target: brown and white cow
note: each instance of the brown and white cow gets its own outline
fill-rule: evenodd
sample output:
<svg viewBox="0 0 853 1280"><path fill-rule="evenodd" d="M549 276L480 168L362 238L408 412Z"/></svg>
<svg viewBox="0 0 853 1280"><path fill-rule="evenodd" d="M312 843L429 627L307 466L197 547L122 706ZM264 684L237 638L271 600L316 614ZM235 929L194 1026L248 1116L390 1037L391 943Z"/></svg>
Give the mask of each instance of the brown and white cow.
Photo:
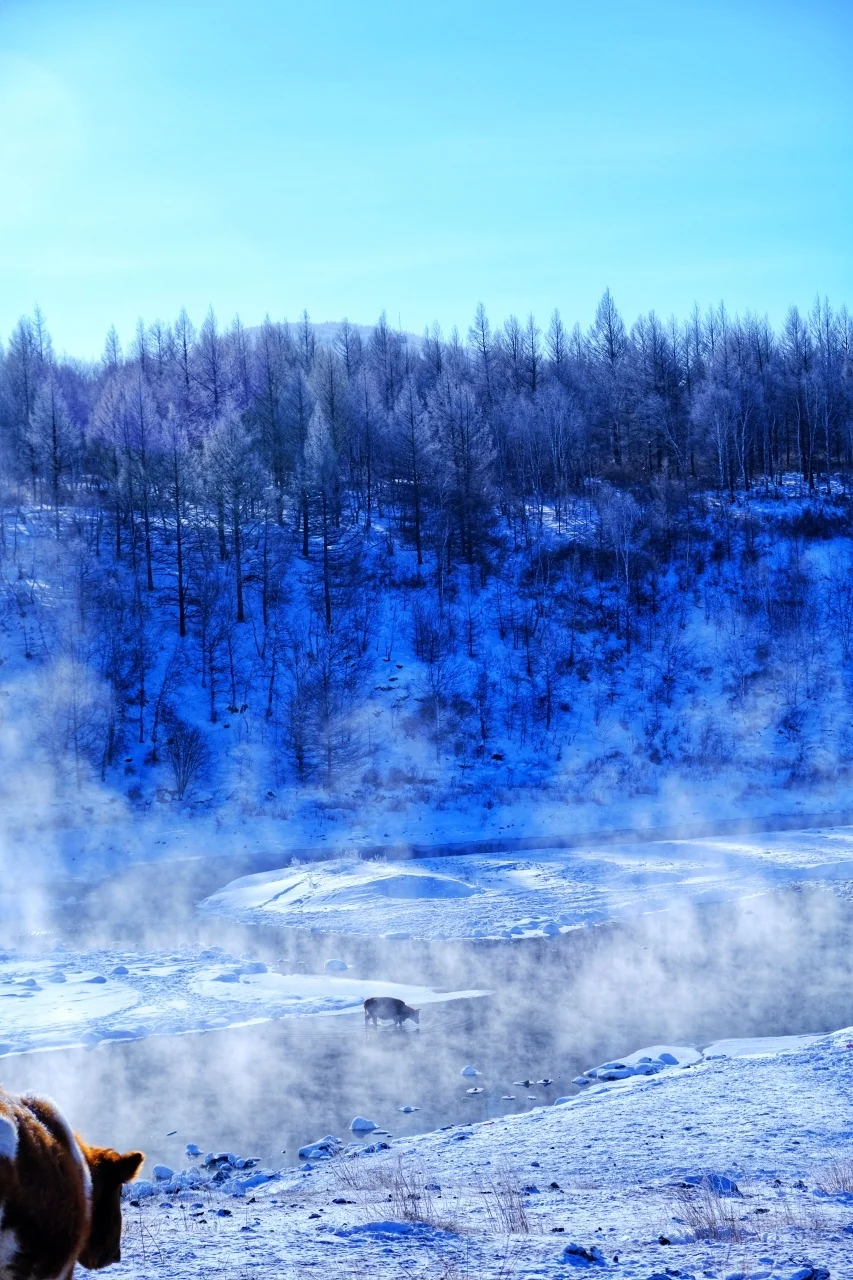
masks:
<svg viewBox="0 0 853 1280"><path fill-rule="evenodd" d="M135 1176L145 1156L138 1151L122 1155L109 1148L92 1147L78 1139L54 1103L38 1097L12 1095L0 1088L0 1280L70 1280L77 1262L87 1269L98 1270L120 1260L122 1186Z"/></svg>

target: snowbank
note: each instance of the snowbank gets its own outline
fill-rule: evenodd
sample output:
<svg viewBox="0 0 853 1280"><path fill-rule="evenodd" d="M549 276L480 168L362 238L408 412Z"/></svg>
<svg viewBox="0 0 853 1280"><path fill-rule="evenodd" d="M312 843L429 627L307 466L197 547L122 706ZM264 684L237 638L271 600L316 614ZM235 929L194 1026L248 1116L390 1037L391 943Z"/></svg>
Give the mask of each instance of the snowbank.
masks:
<svg viewBox="0 0 853 1280"><path fill-rule="evenodd" d="M485 854L380 864L351 858L312 864L309 870L291 866L234 880L203 902L202 911L244 921L339 934L510 940L526 937L546 937L609 919L664 909L678 901L701 903L754 895L771 888L792 883L820 883L848 887L853 880L853 828L719 839L668 841L545 851L512 858Z"/></svg>

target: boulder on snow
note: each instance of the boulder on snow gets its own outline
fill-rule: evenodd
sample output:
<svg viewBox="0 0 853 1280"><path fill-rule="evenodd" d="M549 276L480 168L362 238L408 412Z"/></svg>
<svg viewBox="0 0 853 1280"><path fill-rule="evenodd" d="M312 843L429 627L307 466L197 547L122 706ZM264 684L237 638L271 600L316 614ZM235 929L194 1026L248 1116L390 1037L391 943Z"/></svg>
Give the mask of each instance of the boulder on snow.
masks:
<svg viewBox="0 0 853 1280"><path fill-rule="evenodd" d="M600 1266L606 1265L606 1261L602 1252L597 1245L587 1249L574 1242L570 1242L564 1248L560 1256L559 1260L569 1265L577 1267Z"/></svg>
<svg viewBox="0 0 853 1280"><path fill-rule="evenodd" d="M347 971L349 967L347 962L343 960L331 958L326 960L324 964L324 970L326 973Z"/></svg>
<svg viewBox="0 0 853 1280"><path fill-rule="evenodd" d="M279 1175L275 1173L258 1172L246 1178L238 1179L231 1184L231 1194L235 1196L246 1193L270 1182L275 1180Z"/></svg>
<svg viewBox="0 0 853 1280"><path fill-rule="evenodd" d="M376 1123L370 1120L360 1116L356 1116L353 1120L350 1127L352 1132L359 1132L370 1133L377 1129Z"/></svg>
<svg viewBox="0 0 853 1280"><path fill-rule="evenodd" d="M174 1171L168 1166L161 1164L154 1165L153 1172L154 1178L160 1181L166 1181L170 1179L174 1176Z"/></svg>
<svg viewBox="0 0 853 1280"><path fill-rule="evenodd" d="M364 1235L382 1240L391 1240L402 1237L429 1238L446 1234L439 1229L422 1222L379 1221L340 1227L333 1234L338 1237L357 1236Z"/></svg>
<svg viewBox="0 0 853 1280"><path fill-rule="evenodd" d="M735 1181L722 1173L708 1173L686 1176L683 1180L684 1185L691 1187L700 1187L721 1196L739 1197L741 1193Z"/></svg>
<svg viewBox="0 0 853 1280"><path fill-rule="evenodd" d="M477 1076L481 1073L476 1068L470 1065L466 1065L461 1071L461 1076L468 1078L472 1078Z"/></svg>
<svg viewBox="0 0 853 1280"><path fill-rule="evenodd" d="M122 1197L130 1199L139 1200L153 1196L158 1189L155 1187L154 1183L146 1179L139 1179L130 1184L126 1184L122 1189Z"/></svg>

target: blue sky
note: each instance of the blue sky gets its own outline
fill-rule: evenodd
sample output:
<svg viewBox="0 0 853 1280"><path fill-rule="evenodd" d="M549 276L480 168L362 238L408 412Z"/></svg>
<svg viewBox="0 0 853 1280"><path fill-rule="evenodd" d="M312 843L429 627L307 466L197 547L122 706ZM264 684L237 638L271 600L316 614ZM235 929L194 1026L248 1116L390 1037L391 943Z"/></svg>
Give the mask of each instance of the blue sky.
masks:
<svg viewBox="0 0 853 1280"><path fill-rule="evenodd" d="M554 307L586 325L606 285L629 321L642 309L681 315L724 298L732 311L760 310L779 321L790 301L808 307L816 292L853 304L853 75L853 6L849 0L609 3L448 3L257 0L0 0L0 333L6 335L19 314L40 303L59 348L85 357L100 352L110 322L129 339L137 317L171 319L183 304L198 321L211 303L221 321L295 317L306 306L314 319L372 322L384 307L392 321L417 332L433 320L465 327L481 298L493 321L532 310L543 324Z"/></svg>

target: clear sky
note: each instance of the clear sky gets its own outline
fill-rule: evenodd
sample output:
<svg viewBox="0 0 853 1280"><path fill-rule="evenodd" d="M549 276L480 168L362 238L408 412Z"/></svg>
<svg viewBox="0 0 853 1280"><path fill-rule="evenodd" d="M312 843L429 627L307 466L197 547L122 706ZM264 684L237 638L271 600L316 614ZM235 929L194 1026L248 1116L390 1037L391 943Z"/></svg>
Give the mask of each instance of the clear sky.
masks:
<svg viewBox="0 0 853 1280"><path fill-rule="evenodd" d="M172 319L183 304L198 322L211 303L223 323L239 312L246 325L309 311L313 319L372 322L384 307L392 321L417 332L434 320L466 327L481 298L493 321L533 310L541 324L558 305L566 321L587 323L606 285L629 321L650 307L665 316L725 299L731 311L765 310L778 322L790 301L808 307L817 292L853 305L853 2L846 0L645 1L442 0L73 0L0 0L0 335L38 301L60 348L82 357L100 353L110 322L128 339L138 317Z"/></svg>

